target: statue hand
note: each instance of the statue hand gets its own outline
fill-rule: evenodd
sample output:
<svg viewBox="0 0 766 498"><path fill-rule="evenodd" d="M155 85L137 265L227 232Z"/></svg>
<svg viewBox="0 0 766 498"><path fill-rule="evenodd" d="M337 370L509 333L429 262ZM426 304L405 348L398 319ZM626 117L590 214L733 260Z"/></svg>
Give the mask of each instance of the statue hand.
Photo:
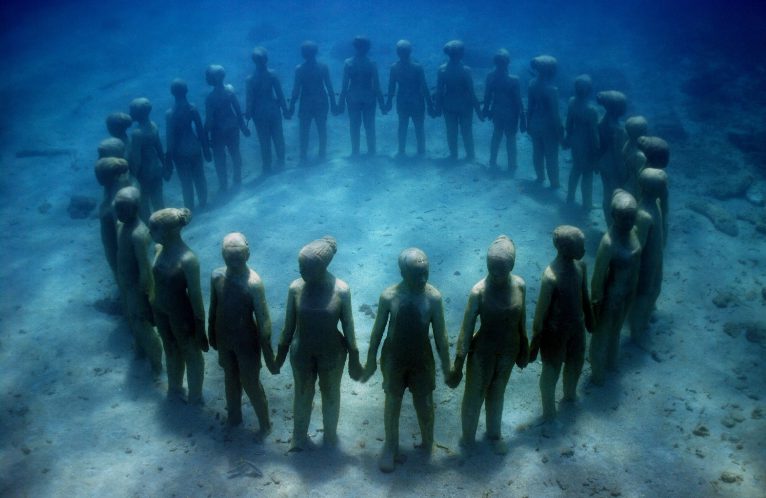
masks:
<svg viewBox="0 0 766 498"><path fill-rule="evenodd" d="M529 352L528 359L527 363L536 361L539 350L539 336L534 336L532 340L529 348Z"/></svg>
<svg viewBox="0 0 766 498"><path fill-rule="evenodd" d="M277 354L273 363L275 370L278 372L281 367L284 363L286 359L289 349L289 345L279 344Z"/></svg>
<svg viewBox="0 0 766 498"><path fill-rule="evenodd" d="M359 360L359 354L358 350L349 350L349 358L348 371L349 375L353 380L358 381L362 378L363 372L363 368Z"/></svg>
<svg viewBox="0 0 766 498"><path fill-rule="evenodd" d="M460 383L462 379L463 374L461 369L457 370L453 367L450 371L448 376L446 377L445 382L449 388L455 389Z"/></svg>
<svg viewBox="0 0 766 498"><path fill-rule="evenodd" d="M364 368L362 375L359 382L365 383L374 373L377 368L377 364L375 359L368 359L367 363Z"/></svg>

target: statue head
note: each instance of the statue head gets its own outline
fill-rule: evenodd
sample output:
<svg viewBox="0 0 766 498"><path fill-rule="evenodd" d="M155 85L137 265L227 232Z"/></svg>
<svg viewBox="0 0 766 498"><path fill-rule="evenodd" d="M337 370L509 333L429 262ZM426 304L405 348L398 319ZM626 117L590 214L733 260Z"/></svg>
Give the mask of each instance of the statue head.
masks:
<svg viewBox="0 0 766 498"><path fill-rule="evenodd" d="M536 72L538 76L547 79L551 79L555 76L557 69L557 60L555 57L548 55L540 55L533 58L530 63L532 70Z"/></svg>
<svg viewBox="0 0 766 498"><path fill-rule="evenodd" d="M429 263L426 255L422 250L412 247L406 249L401 252L398 258L398 264L402 278L407 286L412 290L421 291L425 288L429 274Z"/></svg>
<svg viewBox="0 0 766 498"><path fill-rule="evenodd" d="M192 216L191 210L185 208L164 208L155 212L150 216L149 223L149 228L152 239L159 244L165 244L173 236L178 234L182 228L190 223Z"/></svg>
<svg viewBox="0 0 766 498"><path fill-rule="evenodd" d="M579 260L585 255L585 245L584 247L585 238L584 234L579 228L568 225L560 225L553 232L553 244L561 257L570 260Z"/></svg>
<svg viewBox="0 0 766 498"><path fill-rule="evenodd" d="M492 242L487 251L486 261L490 282L500 284L507 283L509 274L512 270L515 264L516 250L514 243L505 235L500 235Z"/></svg>
<svg viewBox="0 0 766 498"><path fill-rule="evenodd" d="M304 59L308 60L316 58L318 51L318 47L317 43L313 41L308 40L301 43L301 54Z"/></svg>
<svg viewBox="0 0 766 498"><path fill-rule="evenodd" d="M611 212L614 223L614 227L619 231L628 231L634 226L637 214L637 202L633 195L626 191L621 189L616 189L612 195L611 206Z"/></svg>
<svg viewBox="0 0 766 498"><path fill-rule="evenodd" d="M352 44L354 48L357 55L363 56L368 54L371 47L371 42L368 37L362 36L356 36L353 40Z"/></svg>
<svg viewBox="0 0 766 498"><path fill-rule="evenodd" d="M642 170L639 176L639 185L642 199L647 200L652 200L660 198L666 193L668 177L664 170L655 168L647 167Z"/></svg>
<svg viewBox="0 0 766 498"><path fill-rule="evenodd" d="M456 61L461 60L464 54L465 47L464 43L460 40L451 40L444 45L443 50L444 52L451 60Z"/></svg>
<svg viewBox="0 0 766 498"><path fill-rule="evenodd" d="M625 130L629 140L636 142L639 138L639 137L647 135L648 129L648 121L642 116L631 116L625 122Z"/></svg>
<svg viewBox="0 0 766 498"><path fill-rule="evenodd" d="M396 42L396 52L398 56L402 59L409 59L412 51L412 45L410 41L403 39Z"/></svg>
<svg viewBox="0 0 766 498"><path fill-rule="evenodd" d="M225 69L220 65L215 64L207 66L209 67L206 70L206 81L208 85L212 86L216 86L222 84L225 77Z"/></svg>
<svg viewBox="0 0 766 498"><path fill-rule="evenodd" d="M125 143L121 139L112 137L103 140L100 142L97 150L99 158L114 157L124 158L126 153Z"/></svg>
<svg viewBox="0 0 766 498"><path fill-rule="evenodd" d="M249 246L246 238L242 233L234 232L226 235L223 240L222 245L222 255L225 262L228 267L239 268L245 266L250 256Z"/></svg>
<svg viewBox="0 0 766 498"><path fill-rule="evenodd" d="M95 175L100 185L105 186L109 186L121 175L128 171L128 163L123 157L105 157L100 159L96 162L95 169Z"/></svg>
<svg viewBox="0 0 766 498"><path fill-rule="evenodd" d="M658 168L665 168L669 162L669 156L670 152L668 143L663 139L659 137L649 136L643 136L638 139L638 147L644 154L647 160L647 167Z"/></svg>
<svg viewBox="0 0 766 498"><path fill-rule="evenodd" d="M170 91L172 95L176 98L185 98L188 92L188 87L185 81L177 78L172 81L170 87Z"/></svg>
<svg viewBox="0 0 766 498"><path fill-rule="evenodd" d="M109 134L113 137L119 138L124 137L127 131L131 126L133 121L128 113L120 112L116 112L108 115L106 119L106 127Z"/></svg>
<svg viewBox="0 0 766 498"><path fill-rule="evenodd" d="M507 69L510 63L510 56L509 52L504 48L502 48L497 51L493 57L493 62L498 69Z"/></svg>
<svg viewBox="0 0 766 498"><path fill-rule="evenodd" d="M268 52L264 47L258 46L253 49L252 55L252 59L255 64L260 67L266 66L268 59Z"/></svg>
<svg viewBox="0 0 766 498"><path fill-rule="evenodd" d="M114 212L118 220L123 223L129 223L137 218L140 205L140 191L135 187L129 186L121 189L116 193L113 203Z"/></svg>
<svg viewBox="0 0 766 498"><path fill-rule="evenodd" d="M597 95L597 102L605 109L607 114L617 118L623 116L627 109L627 97L621 92L613 90L599 92Z"/></svg>
<svg viewBox="0 0 766 498"><path fill-rule="evenodd" d="M591 94L592 88L592 81L590 76L586 74L583 74L576 77L574 81L574 90L575 96L581 99L587 98Z"/></svg>
<svg viewBox="0 0 766 498"><path fill-rule="evenodd" d="M320 239L317 239L304 246L300 251L298 256L299 268L301 276L306 283L312 283L320 281L324 277L325 273L337 250L337 242L332 236L326 236Z"/></svg>
<svg viewBox="0 0 766 498"><path fill-rule="evenodd" d="M142 98L144 97L132 100L129 106L129 112L132 119L137 122L142 122L148 120L150 113L152 109L152 105L150 101L146 98Z"/></svg>

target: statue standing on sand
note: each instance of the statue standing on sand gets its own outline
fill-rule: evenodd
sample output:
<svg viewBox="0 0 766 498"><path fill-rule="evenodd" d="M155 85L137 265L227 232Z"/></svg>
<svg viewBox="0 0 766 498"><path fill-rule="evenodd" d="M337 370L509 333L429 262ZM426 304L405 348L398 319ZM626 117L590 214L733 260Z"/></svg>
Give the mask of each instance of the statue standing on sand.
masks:
<svg viewBox="0 0 766 498"><path fill-rule="evenodd" d="M227 416L227 425L236 426L242 423L241 401L243 387L255 411L259 424L258 440L262 440L271 431L271 425L267 399L259 377L261 368L261 354L269 371L275 372L274 355L271 344L271 322L266 301L264 284L258 274L246 265L250 255L248 242L242 233L230 233L223 240L222 253L226 266L213 270L210 287L211 291L208 329L210 346L218 352L219 364L224 370Z"/></svg>
<svg viewBox="0 0 766 498"><path fill-rule="evenodd" d="M312 41L305 41L301 46L301 52L304 62L296 67L294 82L289 109L286 118L289 119L295 112L296 103L300 100L300 106L298 112L299 119L300 153L299 158L302 165L307 164L307 159L310 127L313 120L316 125L319 144L318 157L321 162L326 158L327 140L327 119L328 111L337 112L335 96L327 65L317 61L318 45Z"/></svg>
<svg viewBox="0 0 766 498"><path fill-rule="evenodd" d="M597 102L607 111L598 123L600 148L599 155L598 170L601 176L603 191L602 207L607 225L612 224L611 211L612 196L615 190L626 184L627 176L622 151L627 139L626 132L620 120L627 110L627 99L623 93L616 91L602 91L597 94Z"/></svg>
<svg viewBox="0 0 766 498"><path fill-rule="evenodd" d="M632 340L643 347L645 340L644 336L657 299L661 293L663 268L664 235L662 213L659 206L660 200L667 189L667 175L663 170L652 168L644 168L639 175L640 197L636 221L637 236L642 249L640 266L635 299L628 318Z"/></svg>
<svg viewBox="0 0 766 498"><path fill-rule="evenodd" d="M602 385L605 379L605 370L616 371L618 362L621 330L625 319L634 299L640 266L641 246L634 226L637 214L637 204L635 198L624 190L617 189L612 197L611 206L611 216L613 221L600 243L596 257L591 286L591 299L594 317L594 325L589 354L592 371L592 382L597 385Z"/></svg>
<svg viewBox="0 0 766 498"><path fill-rule="evenodd" d="M547 173L551 188L559 188L559 167L558 163L559 145L563 138L563 129L559 112L559 100L558 89L553 83L557 68L557 61L554 57L547 55L541 55L532 59L531 66L536 75L529 83L527 109L527 132L532 140L533 150L533 162L537 183L543 184Z"/></svg>
<svg viewBox="0 0 766 498"><path fill-rule="evenodd" d="M206 111L204 129L208 135L212 150L214 162L219 184L219 193L225 193L228 189L228 175L226 163L226 150L231 157L232 165L232 184L236 189L241 185L242 169L242 161L239 144L239 136L240 132L246 137L250 137L250 132L244 119L239 101L231 85L224 85L225 71L221 65L210 65L206 71L206 83L214 88L206 98Z"/></svg>
<svg viewBox="0 0 766 498"><path fill-rule="evenodd" d="M638 139L642 136L646 136L648 132L648 121L642 116L635 116L628 118L625 122L625 127L626 141L623 147L622 153L626 175L626 181L622 188L638 198L639 192L639 175L646 163L646 157L640 149L638 145Z"/></svg>
<svg viewBox="0 0 766 498"><path fill-rule="evenodd" d="M519 130L524 134L527 130L526 117L522 103L519 80L517 76L509 74L510 56L506 49L500 49L495 55L493 59L496 69L487 75L485 86L483 113L484 117L492 120L493 126L493 133L491 138L489 167L491 171L497 170L497 157L501 141L505 135L508 161L508 172L513 175L517 168L517 157L516 134Z"/></svg>
<svg viewBox="0 0 766 498"><path fill-rule="evenodd" d="M135 187L129 186L119 190L114 199L114 211L119 222L117 226L117 279L128 322L134 338L137 357L147 356L154 376L158 378L162 370L162 345L154 325L154 317L151 306L154 289L154 284L149 255L150 237L148 229L139 216L140 202L140 192Z"/></svg>
<svg viewBox="0 0 766 498"><path fill-rule="evenodd" d="M128 133L129 128L133 125L133 121L130 115L123 112L115 112L108 115L106 119L106 127L108 132L111 137L118 139L124 143L124 152L123 156L118 156L128 159L128 152L130 149L130 139ZM133 171L131 168L131 175L133 175Z"/></svg>
<svg viewBox="0 0 766 498"><path fill-rule="evenodd" d="M95 175L99 184L104 187L102 201L99 207L99 218L101 239L107 261L115 277L117 270L117 237L116 224L112 203L117 192L120 188L130 185L127 177L128 169L128 162L121 157L101 157L95 165Z"/></svg>
<svg viewBox="0 0 766 498"><path fill-rule="evenodd" d="M430 454L434 441L434 414L433 391L435 387L435 364L429 338L429 329L433 330L434 339L445 379L450 375L449 345L447 335L441 294L436 288L427 283L429 272L428 260L424 252L414 247L401 252L398 260L402 278L401 282L388 288L381 294L376 317L371 334L368 354L362 381L368 380L377 368L377 353L387 325L388 330L381 354L381 367L385 397L384 421L385 427L385 444L378 464L383 472L393 472L396 462L403 461L399 451L399 417L405 389L409 389L412 395L422 438L421 448Z"/></svg>
<svg viewBox="0 0 766 498"><path fill-rule="evenodd" d="M140 186L141 196L141 208L140 213L143 220L147 220L153 212L164 208L163 185L163 177L167 181L172 173L172 169L168 168L160 139L158 127L149 118L152 107L151 102L145 98L137 98L130 103L130 115L137 125L132 131L130 137L130 149L128 155L128 161Z"/></svg>
<svg viewBox="0 0 766 498"><path fill-rule="evenodd" d="M484 121L478 100L475 94L473 81L470 69L463 64L464 46L463 42L459 40L453 40L444 45L443 50L450 60L441 65L437 73L437 81L434 99L435 115L444 115L450 160L457 160L458 154L458 130L460 130L463 140L467 161L473 161L475 157L475 152L472 128L473 111Z"/></svg>
<svg viewBox="0 0 766 498"><path fill-rule="evenodd" d="M555 393L557 382L563 365L563 381L564 401L575 402L578 381L583 367L586 341L585 330L593 331L593 318L588 290L586 265L581 260L585 253L583 232L576 227L564 225L556 228L553 233L553 242L558 254L543 273L535 314L530 352L530 361L534 361L540 351L543 365L539 383L542 402L544 421L550 421L556 417Z"/></svg>
<svg viewBox="0 0 766 498"><path fill-rule="evenodd" d="M501 235L490 246L487 253L487 263L488 275L473 287L469 296L458 341L454 365L448 379L448 386L455 388L460 381L464 362L467 355L466 380L461 412L462 424L462 435L460 443L469 452L474 443L482 405L486 401L486 423L487 437L492 443L496 454L503 454L508 451L501 435L501 425L505 390L514 365L522 369L527 365L528 341L526 332L525 283L521 277L511 274L516 258L515 246L508 237ZM478 317L481 323L478 331L474 332Z"/></svg>
<svg viewBox="0 0 766 498"><path fill-rule="evenodd" d="M646 158L645 168L651 168L665 170L669 162L670 152L668 143L660 137L647 136L638 138L638 147ZM669 214L669 206L667 176L665 178L666 184L665 189L660 193L659 202L662 216L663 234L663 242L666 246L668 240Z"/></svg>
<svg viewBox="0 0 766 498"><path fill-rule="evenodd" d="M202 352L209 349L205 328L205 314L200 282L199 262L197 257L181 238L181 229L191 221L191 213L188 209L166 208L152 214L149 223L151 237L159 245L152 267L152 273L155 282L153 308L157 327L164 347L168 380L168 399L182 399L184 370L186 370L188 389L187 403L192 404L203 404L202 389L204 374L204 360Z"/></svg>
<svg viewBox="0 0 766 498"><path fill-rule="evenodd" d="M376 103L383 109L384 105L382 91L381 93L377 65L367 57L372 44L368 38L361 36L356 36L353 41L355 53L354 57L346 59L344 65L342 86L337 110L342 113L344 105L348 104L348 110L352 150L350 155L358 156L360 149L360 133L362 124L364 125L368 155L374 155L376 151L375 121Z"/></svg>
<svg viewBox="0 0 766 498"><path fill-rule="evenodd" d="M175 106L166 113L167 164L171 167L175 165L181 185L185 208L194 209L194 193L196 189L199 210L205 209L207 202L207 185L203 165L203 157L208 162L212 160L207 134L204 129L201 117L196 107L187 100L188 87L183 80L177 79L171 83L170 90L175 99Z"/></svg>
<svg viewBox="0 0 766 498"><path fill-rule="evenodd" d="M283 364L289 351L294 380L293 433L290 451L300 451L311 448L314 444L307 438L317 377L322 398L322 409L325 445L333 446L337 445L337 429L340 407L340 385L347 353L349 357L349 376L358 381L362 372L355 336L350 290L347 284L326 270L338 248L335 239L328 236L309 243L300 250L298 258L301 277L291 283L288 293L284 328L281 335L274 367L277 371ZM337 331L339 321L343 332Z"/></svg>
<svg viewBox="0 0 766 498"><path fill-rule="evenodd" d="M285 163L285 143L282 122L283 115L287 116L288 110L281 84L277 74L272 70L268 68L268 54L265 48L257 47L253 50L252 58L256 68L253 74L246 80L246 107L245 118L253 120L259 140L262 162L262 169L264 174L272 174L272 142L276 156L276 167L282 169Z"/></svg>
<svg viewBox="0 0 766 498"><path fill-rule="evenodd" d="M567 197L567 203L574 204L578 182L581 186L582 205L585 210L592 209L593 172L596 168L599 152L598 111L589 102L592 86L591 78L587 75L580 75L574 80L574 97L570 98L568 108L565 127L564 148L571 148L572 166L569 177Z"/></svg>
<svg viewBox="0 0 766 498"><path fill-rule="evenodd" d="M425 139L424 124L426 108L433 115L433 105L427 85L422 65L411 60L412 44L406 40L399 40L396 45L396 50L399 60L391 66L388 87L388 95L383 110L384 114L391 110L393 97L396 96L396 108L398 116L398 157L404 157L409 120L412 120L416 139L418 156L423 156L425 152Z"/></svg>

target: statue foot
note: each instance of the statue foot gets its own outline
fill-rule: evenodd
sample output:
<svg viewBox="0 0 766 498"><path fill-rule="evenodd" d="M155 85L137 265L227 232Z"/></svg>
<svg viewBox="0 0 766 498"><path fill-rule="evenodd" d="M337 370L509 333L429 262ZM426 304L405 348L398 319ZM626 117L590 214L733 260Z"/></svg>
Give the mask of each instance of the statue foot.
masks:
<svg viewBox="0 0 766 498"><path fill-rule="evenodd" d="M466 456L472 455L475 451L475 439L466 437L464 434L459 440L458 444L461 449L461 453Z"/></svg>
<svg viewBox="0 0 766 498"><path fill-rule="evenodd" d="M167 401L173 403L185 403L186 399L185 392L183 388L169 388L167 394Z"/></svg>
<svg viewBox="0 0 766 498"><path fill-rule="evenodd" d="M272 425L270 424L265 427L260 427L259 429L255 434L255 443L259 444L263 443L265 439L272 431Z"/></svg>
<svg viewBox="0 0 766 498"><path fill-rule="evenodd" d="M431 453L433 449L433 440L422 440L419 444L415 444L414 447L417 449L427 453Z"/></svg>
<svg viewBox="0 0 766 498"><path fill-rule="evenodd" d="M393 472L395 468L395 462L397 451L391 446L385 445L382 453L379 459L379 467L382 472L387 473Z"/></svg>
<svg viewBox="0 0 766 498"><path fill-rule="evenodd" d="M337 447L338 445L339 440L337 434L324 433L323 440L322 442L324 447L333 448Z"/></svg>
<svg viewBox="0 0 766 498"><path fill-rule="evenodd" d="M503 455L507 454L508 450L508 446L505 440L501 438L491 438L490 437L493 451L497 455Z"/></svg>
<svg viewBox="0 0 766 498"><path fill-rule="evenodd" d="M238 413L229 413L226 419L225 423L227 427L236 427L242 424L242 417L241 413L237 414Z"/></svg>
<svg viewBox="0 0 766 498"><path fill-rule="evenodd" d="M308 450L312 450L316 449L316 445L307 437L299 438L293 437L292 440L291 446L288 452L300 452Z"/></svg>

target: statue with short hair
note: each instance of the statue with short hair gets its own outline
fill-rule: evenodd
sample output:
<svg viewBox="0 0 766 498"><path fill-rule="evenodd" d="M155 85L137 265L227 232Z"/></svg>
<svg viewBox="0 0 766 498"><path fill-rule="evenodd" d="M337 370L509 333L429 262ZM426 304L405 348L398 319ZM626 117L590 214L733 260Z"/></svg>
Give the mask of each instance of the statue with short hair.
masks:
<svg viewBox="0 0 766 498"><path fill-rule="evenodd" d="M565 125L564 148L571 148L572 164L568 182L567 203L574 204L578 183L580 184L583 208L589 211L592 207L593 173L596 168L599 150L598 113L594 106L589 103L592 86L591 78L587 75L580 75L574 80L574 95L569 101Z"/></svg>
<svg viewBox="0 0 766 498"><path fill-rule="evenodd" d="M491 171L497 170L497 158L501 141L505 137L508 162L508 172L513 175L517 168L517 157L516 132L526 133L527 126L526 117L521 98L519 78L509 74L510 54L506 49L499 49L493 59L496 69L489 73L486 79L484 96L483 113L484 117L492 120L493 130L490 147L490 156L489 167Z"/></svg>
<svg viewBox="0 0 766 498"><path fill-rule="evenodd" d="M246 107L245 116L248 120L253 119L260 146L263 174L272 174L272 142L276 156L276 167L282 169L285 163L285 143L282 122L282 117L288 115L288 109L280 81L276 73L268 67L268 51L262 47L256 47L252 54L252 59L255 65L255 72L246 79Z"/></svg>
<svg viewBox="0 0 766 498"><path fill-rule="evenodd" d="M141 208L140 213L143 220L148 220L150 215L155 211L164 208L163 185L163 180L168 181L173 171L167 165L157 125L149 118L152 108L151 102L145 98L136 98L130 104L130 115L137 125L132 131L130 137L130 149L128 155L128 162L139 185L141 193Z"/></svg>
<svg viewBox="0 0 766 498"><path fill-rule="evenodd" d="M530 64L536 75L529 83L527 109L527 132L532 140L533 152L533 162L537 183L543 184L547 173L551 188L557 189L559 185L559 170L558 157L559 145L564 136L564 132L559 113L559 99L558 88L553 84L557 68L557 60L553 57L546 54L533 58Z"/></svg>

